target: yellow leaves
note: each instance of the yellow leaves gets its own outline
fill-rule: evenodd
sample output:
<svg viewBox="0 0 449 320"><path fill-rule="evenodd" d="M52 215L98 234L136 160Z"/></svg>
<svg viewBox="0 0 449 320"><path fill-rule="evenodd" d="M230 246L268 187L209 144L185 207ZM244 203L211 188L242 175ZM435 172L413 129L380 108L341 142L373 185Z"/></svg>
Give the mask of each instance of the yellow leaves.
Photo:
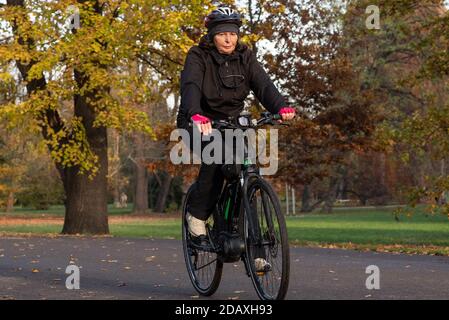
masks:
<svg viewBox="0 0 449 320"><path fill-rule="evenodd" d="M181 43L179 46L183 53L187 54L189 50L192 45L189 43L187 44Z"/></svg>
<svg viewBox="0 0 449 320"><path fill-rule="evenodd" d="M13 75L12 77L11 73L7 72L0 72L0 82L4 83L8 83L14 80Z"/></svg>
<svg viewBox="0 0 449 320"><path fill-rule="evenodd" d="M34 79L39 79L43 77L43 73L46 72L51 72L59 61L59 57L53 53L47 52L46 53L41 55L40 60L39 58L40 61L34 64L33 64L28 73L28 78L25 80L30 81Z"/></svg>
<svg viewBox="0 0 449 320"><path fill-rule="evenodd" d="M93 177L98 171L98 156L93 153L87 140L85 129L80 118L74 117L62 131L55 132L48 126L48 133L49 137L46 141L52 151L51 152L51 156L54 161L65 167L72 167L77 166L82 174L88 173Z"/></svg>
<svg viewBox="0 0 449 320"><path fill-rule="evenodd" d="M91 45L92 50L97 53L100 53L102 50L101 45L97 42L93 42Z"/></svg>
<svg viewBox="0 0 449 320"><path fill-rule="evenodd" d="M0 194L5 193L8 189L7 185L3 184L0 184Z"/></svg>
<svg viewBox="0 0 449 320"><path fill-rule="evenodd" d="M0 13L0 20L10 21L14 18L18 19L19 28L9 44L0 46L0 55L4 61L15 60L29 65L27 81L51 74L52 80L46 79L45 89L37 89L19 103L2 105L0 109L0 118L11 126L19 126L25 122L34 127L38 126L48 134L45 144L51 148L51 156L55 162L66 167L78 166L81 172L88 172L94 175L98 170L98 158L93 152L87 140L85 129L80 119L73 117L73 99L76 94L86 97L95 92L100 95L87 103L96 111L94 126L115 128L121 131L142 131L155 139L146 111L152 93L148 91L148 83L155 78L155 71L147 71L132 78L129 63L135 63L137 54L148 54L148 48L157 48L158 54L150 59L160 68L162 79L177 79L180 66L170 60L181 61L193 42L181 32L181 27L187 25L202 28L201 18L209 8L209 4L202 1L117 1L106 7L102 15L97 14L92 6L93 2L76 3L68 0L38 3L31 2L26 8L16 8L8 14ZM69 4L76 4L83 18L81 27L74 33L61 29L64 18L54 12L63 12ZM44 116L50 110L57 110L63 119L64 129L55 132ZM85 82L78 87L73 75L74 67L85 75ZM12 76L8 73L0 73L0 82L12 81ZM119 5L119 17L112 17L113 11ZM138 62L141 69L149 70L148 65ZM114 93L120 90L119 98L109 93L109 89ZM36 18L30 20L30 15ZM24 41L18 42L19 37Z"/></svg>
<svg viewBox="0 0 449 320"><path fill-rule="evenodd" d="M0 57L1 55L3 61L8 61L15 60L20 62L23 64L27 64L31 61L32 57L32 52L31 52L16 42L9 44L0 46Z"/></svg>
<svg viewBox="0 0 449 320"><path fill-rule="evenodd" d="M131 131L138 131L143 132L154 138L154 133L149 123L148 117L146 113L135 109L120 105L116 104L113 108L109 108L105 110L100 111L97 116L95 121L94 126L105 126L110 128L114 128L122 132Z"/></svg>
<svg viewBox="0 0 449 320"><path fill-rule="evenodd" d="M252 34L247 34L249 35L244 35L242 38L242 42L248 44L257 42L263 39L263 37L262 35Z"/></svg>

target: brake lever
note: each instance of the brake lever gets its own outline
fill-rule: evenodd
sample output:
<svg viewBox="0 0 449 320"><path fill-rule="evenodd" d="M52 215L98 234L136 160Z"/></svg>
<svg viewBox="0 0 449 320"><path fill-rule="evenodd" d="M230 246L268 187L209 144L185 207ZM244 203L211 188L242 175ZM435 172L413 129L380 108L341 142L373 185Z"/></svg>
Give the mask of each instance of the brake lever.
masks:
<svg viewBox="0 0 449 320"><path fill-rule="evenodd" d="M285 122L284 121L280 119L276 120L275 119L271 119L269 122L270 124L274 126L278 125L285 126L290 126L290 124Z"/></svg>
<svg viewBox="0 0 449 320"><path fill-rule="evenodd" d="M211 122L213 129L221 130L224 129L238 129L238 127L228 122L217 120L218 121L213 121Z"/></svg>

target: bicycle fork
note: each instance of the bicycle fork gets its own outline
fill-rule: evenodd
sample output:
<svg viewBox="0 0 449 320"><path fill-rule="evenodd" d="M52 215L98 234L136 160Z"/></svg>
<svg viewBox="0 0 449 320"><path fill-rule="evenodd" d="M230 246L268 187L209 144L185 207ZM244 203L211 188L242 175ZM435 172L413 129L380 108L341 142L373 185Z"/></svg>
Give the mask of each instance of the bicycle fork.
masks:
<svg viewBox="0 0 449 320"><path fill-rule="evenodd" d="M258 222L258 217L256 211L252 210L248 195L248 183L249 177L245 177L242 190L242 201L246 216L246 220L248 224L248 236L250 245L253 249L250 257L250 252L247 251L246 253L248 260L258 258L265 258L265 252L263 248L263 238L261 232L260 226ZM251 269L249 265L248 266L245 259L245 268L248 276L250 276L250 271ZM255 208L253 208L257 210L257 203Z"/></svg>

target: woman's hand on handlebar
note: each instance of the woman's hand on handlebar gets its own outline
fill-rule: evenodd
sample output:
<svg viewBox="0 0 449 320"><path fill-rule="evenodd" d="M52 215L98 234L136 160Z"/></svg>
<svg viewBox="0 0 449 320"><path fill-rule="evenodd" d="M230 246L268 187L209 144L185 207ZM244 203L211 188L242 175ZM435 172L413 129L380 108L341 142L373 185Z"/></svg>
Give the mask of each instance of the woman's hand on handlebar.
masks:
<svg viewBox="0 0 449 320"><path fill-rule="evenodd" d="M199 114L196 114L191 117L193 123L197 125L199 131L205 135L212 133L212 127L211 120L207 117L203 116Z"/></svg>
<svg viewBox="0 0 449 320"><path fill-rule="evenodd" d="M294 108L290 107L284 107L279 111L279 115L281 115L283 121L285 121L293 119L295 117L296 111Z"/></svg>

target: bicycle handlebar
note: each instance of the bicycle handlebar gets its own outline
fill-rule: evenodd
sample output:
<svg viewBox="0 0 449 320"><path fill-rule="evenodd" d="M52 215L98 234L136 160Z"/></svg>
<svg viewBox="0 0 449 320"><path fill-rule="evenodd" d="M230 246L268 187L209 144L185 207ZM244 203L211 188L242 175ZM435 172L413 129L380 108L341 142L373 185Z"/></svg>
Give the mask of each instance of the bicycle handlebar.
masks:
<svg viewBox="0 0 449 320"><path fill-rule="evenodd" d="M268 112L262 112L260 118L256 119L252 119L247 116L239 116L235 117L230 120L212 120L211 123L213 128L218 129L240 129L257 128L262 126L266 124L271 125L283 125L288 126L288 124L278 122L278 120L282 120L282 116L278 114L272 114ZM248 119L247 123L243 125L239 123L239 118ZM190 120L189 124L191 127L192 123Z"/></svg>

